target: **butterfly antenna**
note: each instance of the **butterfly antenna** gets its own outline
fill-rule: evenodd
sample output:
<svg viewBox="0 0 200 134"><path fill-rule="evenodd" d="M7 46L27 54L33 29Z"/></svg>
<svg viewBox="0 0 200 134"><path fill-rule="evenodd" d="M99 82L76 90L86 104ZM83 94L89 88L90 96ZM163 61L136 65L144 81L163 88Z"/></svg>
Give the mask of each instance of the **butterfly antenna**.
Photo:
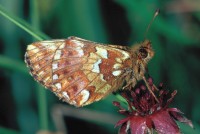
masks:
<svg viewBox="0 0 200 134"><path fill-rule="evenodd" d="M157 17L160 12L160 9L157 9L154 14L154 15L147 28L145 33L144 37L146 40L146 36L152 24L156 17L156 15Z"/></svg>

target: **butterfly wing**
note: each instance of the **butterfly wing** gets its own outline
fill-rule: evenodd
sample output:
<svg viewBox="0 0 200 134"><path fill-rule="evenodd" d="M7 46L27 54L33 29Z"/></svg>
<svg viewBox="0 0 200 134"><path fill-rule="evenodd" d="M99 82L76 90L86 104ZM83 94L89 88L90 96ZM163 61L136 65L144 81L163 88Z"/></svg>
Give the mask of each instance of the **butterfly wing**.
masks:
<svg viewBox="0 0 200 134"><path fill-rule="evenodd" d="M56 40L44 41L38 42L31 44L27 47L27 51L25 55L25 60L30 70L31 75L39 82L47 88L51 89L58 97L69 103L78 107L82 106L87 105L93 102L101 99L111 92L117 90L123 84L125 71L131 68L132 64L129 52L121 49L122 45L118 48L111 45L105 46L101 44L85 40L80 38L74 37L70 37L65 40Z"/></svg>

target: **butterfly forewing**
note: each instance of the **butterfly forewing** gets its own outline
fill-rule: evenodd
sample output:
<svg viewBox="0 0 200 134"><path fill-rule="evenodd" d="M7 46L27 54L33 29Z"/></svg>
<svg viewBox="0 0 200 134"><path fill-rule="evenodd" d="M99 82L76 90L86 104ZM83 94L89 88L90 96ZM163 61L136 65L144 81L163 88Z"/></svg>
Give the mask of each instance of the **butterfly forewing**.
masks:
<svg viewBox="0 0 200 134"><path fill-rule="evenodd" d="M34 78L46 87L52 90L58 97L71 104L77 106L83 106L99 100L101 99L111 92L116 90L123 84L125 71L131 67L132 63L130 59L130 55L128 51L122 50L123 46L116 47L112 45L104 46L104 45L82 39L75 37L70 37L65 40L61 40L43 41L34 43L28 46L27 51L25 56L25 60L27 64L30 69L30 72Z"/></svg>

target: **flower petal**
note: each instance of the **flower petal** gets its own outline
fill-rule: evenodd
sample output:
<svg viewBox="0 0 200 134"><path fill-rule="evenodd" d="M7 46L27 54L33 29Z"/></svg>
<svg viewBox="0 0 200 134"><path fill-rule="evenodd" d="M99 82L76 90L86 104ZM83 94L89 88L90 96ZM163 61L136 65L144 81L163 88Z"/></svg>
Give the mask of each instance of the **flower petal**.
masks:
<svg viewBox="0 0 200 134"><path fill-rule="evenodd" d="M135 117L131 117L130 122L130 124L131 134L146 134L147 133L147 129L148 129L146 125L146 119L144 117L136 116Z"/></svg>
<svg viewBox="0 0 200 134"><path fill-rule="evenodd" d="M126 122L123 124L122 125L119 130L118 134L127 134L127 127L130 127L128 126L127 126L127 122Z"/></svg>
<svg viewBox="0 0 200 134"><path fill-rule="evenodd" d="M149 129L153 128L153 120L152 122L151 118L146 117L146 125Z"/></svg>
<svg viewBox="0 0 200 134"><path fill-rule="evenodd" d="M152 120L154 124L155 128L158 133L159 134L164 134L168 133L173 134L180 134L180 132L179 128L174 120L171 118L169 113L167 112L169 111L164 110L166 111L161 110L163 111L159 111L159 112L152 115L150 117Z"/></svg>
<svg viewBox="0 0 200 134"><path fill-rule="evenodd" d="M170 113L174 119L175 119L190 126L192 129L193 127L193 126L192 122L185 117L181 115L181 114L176 112L170 111Z"/></svg>
<svg viewBox="0 0 200 134"><path fill-rule="evenodd" d="M128 117L123 119L122 119L115 124L115 127L120 126L122 124L123 124L128 121L130 117Z"/></svg>
<svg viewBox="0 0 200 134"><path fill-rule="evenodd" d="M180 109L174 108L167 108L167 111L172 112L176 112L181 114L185 114L179 110Z"/></svg>

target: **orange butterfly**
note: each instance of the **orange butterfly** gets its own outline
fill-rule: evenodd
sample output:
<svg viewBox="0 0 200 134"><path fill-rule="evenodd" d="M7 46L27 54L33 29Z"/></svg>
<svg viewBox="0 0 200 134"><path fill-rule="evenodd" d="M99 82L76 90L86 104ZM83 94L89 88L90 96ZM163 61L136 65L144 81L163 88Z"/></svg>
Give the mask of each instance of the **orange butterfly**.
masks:
<svg viewBox="0 0 200 134"><path fill-rule="evenodd" d="M45 41L37 42L28 45L26 54L25 55L25 60L30 70L31 75L33 76L35 80L39 82L47 88L52 90L59 98L66 102L70 104L78 107L87 105L99 100L103 98L108 95L108 94L121 88L124 89L128 89L135 86L138 80L144 79L144 75L146 70L147 63L154 56L154 51L152 50L150 41L146 40L140 44L136 44L133 48L123 46L113 45L106 45L86 40L76 37L69 37L68 39L54 40Z"/></svg>

